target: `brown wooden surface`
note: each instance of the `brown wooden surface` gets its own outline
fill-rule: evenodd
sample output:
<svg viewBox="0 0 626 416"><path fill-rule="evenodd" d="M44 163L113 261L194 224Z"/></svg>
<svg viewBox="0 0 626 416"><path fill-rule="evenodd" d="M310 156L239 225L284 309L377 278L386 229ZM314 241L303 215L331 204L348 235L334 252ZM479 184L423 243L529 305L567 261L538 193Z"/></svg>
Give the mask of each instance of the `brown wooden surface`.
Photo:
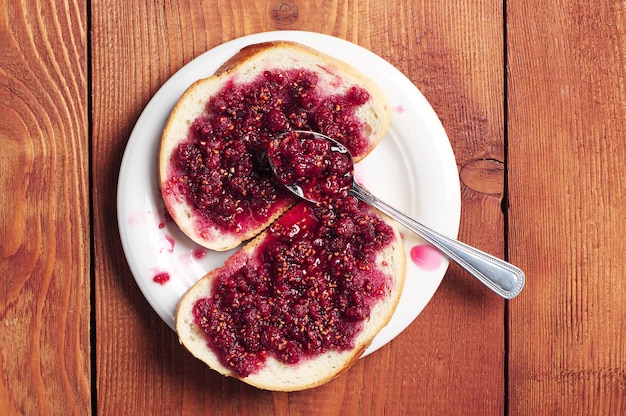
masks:
<svg viewBox="0 0 626 416"><path fill-rule="evenodd" d="M539 0L511 3L508 8L509 62L509 117L510 257L527 271L529 279L524 295L511 304L509 364L510 408L512 414L599 414L614 415L626 413L626 245L623 237L626 232L626 187L624 179L626 166L626 91L624 83L626 42L626 13L624 4L558 1L551 5Z"/></svg>
<svg viewBox="0 0 626 416"><path fill-rule="evenodd" d="M461 414L465 415L626 414L625 266L626 148L626 86L624 82L626 42L626 9L621 2L511 0L507 2L458 0L414 1L170 1L14 2L0 0L0 185L3 198L0 211L0 414L301 415ZM527 274L527 286L519 297L505 303L453 265L429 305L410 327L388 345L359 362L344 375L322 387L298 393L268 393L219 376L191 357L143 298L126 264L117 229L116 189L120 163L130 132L149 99L174 72L205 50L242 35L278 29L313 30L346 39L374 51L406 74L426 96L440 117L455 150L462 186L461 240L517 263Z"/></svg>
<svg viewBox="0 0 626 416"><path fill-rule="evenodd" d="M0 190L2 197L0 213L0 414L85 414L91 408L90 347L90 269L89 154L87 96L88 92L86 18L85 3L72 4L68 9L38 5L1 1L0 8Z"/></svg>

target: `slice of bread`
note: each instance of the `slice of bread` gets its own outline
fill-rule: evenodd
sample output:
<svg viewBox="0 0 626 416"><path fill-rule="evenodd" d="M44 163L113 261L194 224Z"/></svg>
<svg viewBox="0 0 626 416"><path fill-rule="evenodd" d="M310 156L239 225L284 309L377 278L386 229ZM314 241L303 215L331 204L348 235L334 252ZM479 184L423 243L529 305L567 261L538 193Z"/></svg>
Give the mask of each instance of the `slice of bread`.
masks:
<svg viewBox="0 0 626 416"><path fill-rule="evenodd" d="M405 268L405 253L401 238L393 220L361 203L364 214L381 220L390 226L384 228L390 239L372 258L368 265L354 272L355 280L360 275L375 273L382 280L375 284L382 288L371 306L369 316L359 323L361 331L357 331L350 348L329 349L318 354L307 355L294 364L286 363L270 353L259 369L243 376L227 364L217 353L214 345L207 341L194 313L196 302L213 299L220 276L228 276L241 268L258 264L264 253L268 251L268 245L274 226L262 233L227 260L223 267L212 271L198 281L179 301L176 313L176 328L180 341L193 355L221 374L239 379L258 388L276 391L293 391L307 389L326 383L345 371L355 363L370 344L378 332L387 324L395 310L404 284ZM288 228L303 217L302 206L309 203L303 202L293 208L279 220L280 225ZM276 324L275 320L283 321L289 318L277 318L275 312L255 323L265 328ZM246 339L237 339L238 344L246 344ZM345 276L335 277L341 286L341 281ZM239 333L249 333L244 330L238 329ZM283 266L290 267L289 263Z"/></svg>
<svg viewBox="0 0 626 416"><path fill-rule="evenodd" d="M251 45L244 48L220 67L214 76L200 80L190 86L176 104L165 126L161 141L158 161L159 184L166 208L173 220L185 234L195 242L207 248L221 251L233 248L258 234L290 207L295 201L290 194L278 192L266 214L257 220L251 215L244 221L233 219L234 226L228 229L213 221L216 210L212 209L210 215L200 215L199 210L179 188L181 178L175 176L177 153L180 145L188 141L192 124L200 117L211 117L207 109L207 103L224 89L252 84L269 71L286 71L301 70L314 72L318 80L313 93L319 98L340 95L349 95L355 86L369 95L369 99L356 107L354 111L360 130L353 134L364 137L365 143L360 149L352 149L355 161L362 159L373 149L386 133L390 119L390 108L386 96L375 83L347 64L321 52L297 43L284 41L275 41ZM320 123L313 128L333 136L333 126ZM260 134L268 136L276 133L262 126ZM245 207L240 210L254 214L255 208ZM343 142L341 137L335 137L338 141Z"/></svg>

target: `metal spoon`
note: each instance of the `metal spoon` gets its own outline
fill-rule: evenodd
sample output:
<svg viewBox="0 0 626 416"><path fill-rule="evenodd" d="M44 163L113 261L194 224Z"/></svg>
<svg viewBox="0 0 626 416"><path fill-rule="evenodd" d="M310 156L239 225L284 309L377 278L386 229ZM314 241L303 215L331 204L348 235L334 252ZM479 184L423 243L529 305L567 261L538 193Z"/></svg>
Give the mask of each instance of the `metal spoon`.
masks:
<svg viewBox="0 0 626 416"><path fill-rule="evenodd" d="M525 276L522 270L505 261L435 231L382 201L358 184L354 178L354 170L352 157L347 148L332 138L319 133L304 131L292 131L280 135L270 142L270 150L268 156L271 165L280 182L296 195L315 203L329 203L333 196L328 194L327 190L322 191L318 189L321 183L326 183L328 178L314 178L302 176L306 166L299 166L297 174L289 170L280 148L280 142L288 135L298 135L302 140L326 141L329 145L330 153L318 157L324 164L323 157L333 157L332 153L344 155L349 163L345 172L341 177L333 177L332 180L346 184L344 188L336 189L338 197L340 192L346 192L385 213L410 230L416 233L450 259L456 262L494 292L506 299L511 299L518 295L524 286Z"/></svg>

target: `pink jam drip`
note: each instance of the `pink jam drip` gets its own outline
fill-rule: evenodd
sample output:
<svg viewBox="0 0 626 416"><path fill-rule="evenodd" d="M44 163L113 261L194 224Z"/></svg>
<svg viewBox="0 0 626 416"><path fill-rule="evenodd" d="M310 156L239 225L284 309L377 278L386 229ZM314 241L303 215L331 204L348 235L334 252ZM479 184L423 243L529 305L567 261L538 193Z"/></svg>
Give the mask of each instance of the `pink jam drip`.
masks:
<svg viewBox="0 0 626 416"><path fill-rule="evenodd" d="M432 271L437 269L441 264L443 257L441 253L436 249L429 245L425 244L423 245L417 245L412 247L410 251L410 256L413 262L419 267L427 271Z"/></svg>
<svg viewBox="0 0 626 416"><path fill-rule="evenodd" d="M159 243L158 248L158 252L160 253L167 252L172 253L174 249L175 243L174 239L171 237L167 235L165 235L163 239Z"/></svg>
<svg viewBox="0 0 626 416"><path fill-rule="evenodd" d="M176 256L181 266L186 267L190 267L193 262L197 262L203 259L207 254L207 250L199 247L189 251L185 251Z"/></svg>
<svg viewBox="0 0 626 416"><path fill-rule="evenodd" d="M155 227L158 225L159 221L158 215L150 211L136 210L128 217L127 222L132 226L140 226Z"/></svg>
<svg viewBox="0 0 626 416"><path fill-rule="evenodd" d="M199 248L198 248L192 251L192 257L197 260L202 259L207 254L206 250Z"/></svg>

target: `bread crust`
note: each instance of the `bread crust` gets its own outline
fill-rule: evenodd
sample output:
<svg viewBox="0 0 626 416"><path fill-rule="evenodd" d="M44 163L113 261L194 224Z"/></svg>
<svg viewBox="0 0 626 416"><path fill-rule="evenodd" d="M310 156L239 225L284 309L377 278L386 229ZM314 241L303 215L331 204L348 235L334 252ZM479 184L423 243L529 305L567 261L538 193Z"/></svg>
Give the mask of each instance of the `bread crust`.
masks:
<svg viewBox="0 0 626 416"><path fill-rule="evenodd" d="M352 85L359 85L367 90L371 98L367 104L358 109L357 116L363 120L368 131L369 146L363 154L353 156L357 162L366 156L378 143L387 131L390 119L390 110L385 93L372 81L347 64L330 56L304 45L288 41L274 41L250 45L243 48L219 68L213 76L194 82L183 94L173 109L163 131L158 158L158 179L165 206L174 221L187 236L200 245L213 250L222 251L234 248L261 232L292 206L293 199L281 200L275 203L273 214L265 221L251 228L227 232L217 226L206 224L199 227L193 209L183 195L177 194L168 183L173 157L179 144L187 138L190 126L196 118L205 113L205 105L209 98L218 92L229 82L243 83L267 69L287 69L299 65L309 69L314 68L325 81L333 77ZM329 84L323 84L327 89Z"/></svg>

